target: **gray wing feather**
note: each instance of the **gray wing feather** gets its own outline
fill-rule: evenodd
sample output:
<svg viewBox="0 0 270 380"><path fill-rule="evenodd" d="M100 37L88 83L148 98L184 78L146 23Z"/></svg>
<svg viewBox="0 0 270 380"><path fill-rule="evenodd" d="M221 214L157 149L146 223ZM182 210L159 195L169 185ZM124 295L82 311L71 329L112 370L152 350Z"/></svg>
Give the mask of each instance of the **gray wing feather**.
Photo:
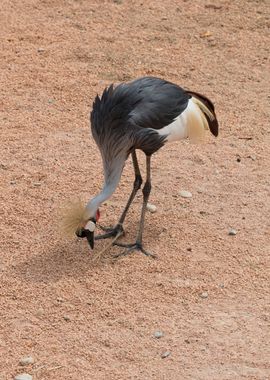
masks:
<svg viewBox="0 0 270 380"><path fill-rule="evenodd" d="M93 109L91 113L91 127L93 136L103 155L104 153L109 160L111 155L116 156L125 150L127 156L132 149L141 149L147 154L151 154L160 148L164 143L165 138L160 136L155 130L162 128L170 123L186 109L190 95L184 90L176 85L161 79L152 77L144 77L129 83L124 83L114 87L112 85L105 89L101 97L97 96L93 104Z"/></svg>
<svg viewBox="0 0 270 380"><path fill-rule="evenodd" d="M153 77L144 77L131 82L129 86L136 94L139 94L141 100L136 105L130 114L130 122L144 128L160 129L169 124L186 109L190 95L180 87L167 81Z"/></svg>

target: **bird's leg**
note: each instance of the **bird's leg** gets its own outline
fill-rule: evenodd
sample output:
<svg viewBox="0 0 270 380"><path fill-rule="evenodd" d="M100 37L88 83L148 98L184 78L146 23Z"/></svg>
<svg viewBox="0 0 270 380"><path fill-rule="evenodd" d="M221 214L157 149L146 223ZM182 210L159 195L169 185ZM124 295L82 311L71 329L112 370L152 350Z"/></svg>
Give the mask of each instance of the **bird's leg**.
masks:
<svg viewBox="0 0 270 380"><path fill-rule="evenodd" d="M142 208L140 221L139 228L136 241L134 244L126 244L115 242L114 245L127 248L124 251L119 254L114 257L117 257L124 256L135 250L139 250L140 251L147 256L149 256L153 258L157 257L156 256L144 250L143 246L142 245L142 238L144 227L145 216L147 203L150 195L151 189L151 168L150 164L151 156L147 156L146 159L146 165L147 175L145 184L142 191L143 193L143 204Z"/></svg>
<svg viewBox="0 0 270 380"><path fill-rule="evenodd" d="M132 158L135 175L135 181L134 179L133 189L131 193L127 203L124 209L116 226L111 228L106 228L101 226L99 227L107 233L100 235L99 235L95 237L96 240L103 239L115 236L118 234L122 235L124 233L123 226L124 221L127 213L134 199L137 192L140 188L142 183L142 177L140 171L136 154L135 149L132 153Z"/></svg>
<svg viewBox="0 0 270 380"><path fill-rule="evenodd" d="M136 154L135 149L132 153L132 158L134 169L135 174L135 178L133 186L133 189L131 193L127 203L119 220L118 224L122 225L125 219L127 213L130 207L130 206L134 199L137 192L140 188L142 184L142 177L140 171Z"/></svg>

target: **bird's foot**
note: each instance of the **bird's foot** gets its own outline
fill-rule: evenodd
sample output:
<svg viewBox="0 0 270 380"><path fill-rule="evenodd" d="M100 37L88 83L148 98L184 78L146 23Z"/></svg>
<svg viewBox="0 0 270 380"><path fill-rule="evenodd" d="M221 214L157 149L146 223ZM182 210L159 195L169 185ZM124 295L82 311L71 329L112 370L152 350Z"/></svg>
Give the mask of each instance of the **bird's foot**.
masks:
<svg viewBox="0 0 270 380"><path fill-rule="evenodd" d="M113 245L126 248L125 249L125 250L116 255L114 255L114 258L118 258L122 256L126 256L136 250L136 251L140 251L142 253L146 256L150 257L154 259L158 257L157 256L153 254L148 252L143 248L141 243L140 242L136 242L132 244L128 244L116 242L114 242Z"/></svg>
<svg viewBox="0 0 270 380"><path fill-rule="evenodd" d="M118 224L114 227L104 227L100 225L98 226L106 233L99 235L95 236L95 240L99 240L109 238L118 236L119 237L124 235L124 230L122 226L123 225Z"/></svg>

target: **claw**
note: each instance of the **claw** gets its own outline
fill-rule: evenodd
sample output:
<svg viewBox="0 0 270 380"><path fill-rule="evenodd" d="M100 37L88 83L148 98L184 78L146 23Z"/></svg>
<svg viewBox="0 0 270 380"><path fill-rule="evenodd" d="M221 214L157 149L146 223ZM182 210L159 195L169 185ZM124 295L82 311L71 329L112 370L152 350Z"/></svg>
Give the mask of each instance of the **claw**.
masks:
<svg viewBox="0 0 270 380"><path fill-rule="evenodd" d="M118 258L122 256L126 256L135 250L142 252L145 256L152 257L150 258L156 259L157 257L156 255L148 252L143 249L142 244L137 242L132 244L128 244L120 243L116 241L112 244L114 245L127 248L125 250L116 255L114 255L114 258Z"/></svg>

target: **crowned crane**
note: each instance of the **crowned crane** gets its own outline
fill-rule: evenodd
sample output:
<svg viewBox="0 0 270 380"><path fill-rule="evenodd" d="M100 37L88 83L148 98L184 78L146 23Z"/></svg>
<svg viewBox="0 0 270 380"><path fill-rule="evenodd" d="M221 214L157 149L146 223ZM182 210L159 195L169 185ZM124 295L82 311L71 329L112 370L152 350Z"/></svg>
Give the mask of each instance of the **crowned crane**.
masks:
<svg viewBox="0 0 270 380"><path fill-rule="evenodd" d="M101 97L97 95L94 101L90 119L92 134L101 154L104 170L104 185L100 193L89 201L83 211L76 233L77 237L86 237L91 248L93 249L95 240L118 236L123 233L123 223L129 208L143 182L136 154L137 149L142 150L146 156L146 180L142 190L143 196L143 201L139 226L136 241L131 244L122 244L116 240L115 244L126 248L121 254L126 254L134 250L140 251L146 255L154 256L146 251L143 247L142 241L147 204L151 190L151 156L168 142L189 138L194 139L200 139L206 130L210 130L214 136L218 136L218 124L213 103L205 96L193 91L185 90L177 85L162 79L154 77L142 77L131 82L111 85L105 89ZM112 196L118 186L126 160L131 155L133 163L135 178L131 194L117 224L112 229L106 229L106 233L94 237L94 230L100 214L98 209L102 203Z"/></svg>

